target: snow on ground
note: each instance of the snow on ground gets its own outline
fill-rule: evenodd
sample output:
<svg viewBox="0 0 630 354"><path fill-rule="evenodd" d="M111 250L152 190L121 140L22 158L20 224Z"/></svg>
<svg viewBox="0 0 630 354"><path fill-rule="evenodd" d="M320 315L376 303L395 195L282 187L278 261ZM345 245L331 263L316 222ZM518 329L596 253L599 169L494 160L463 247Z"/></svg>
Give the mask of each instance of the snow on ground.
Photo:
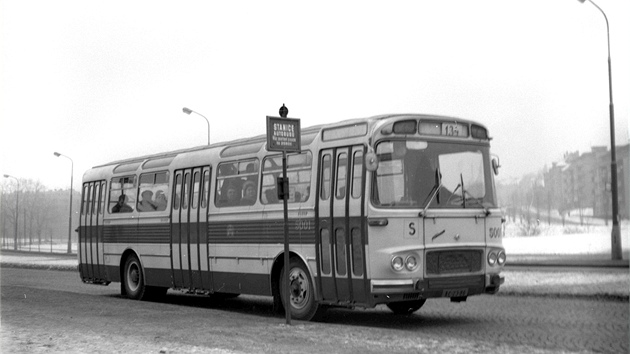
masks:
<svg viewBox="0 0 630 354"><path fill-rule="evenodd" d="M506 222L505 236L503 243L508 254L533 255L550 255L554 254L561 255L592 254L611 254L611 234L612 226L596 225L579 226L575 225L550 225L542 224L538 225L539 234L535 236L522 236L524 227L518 223ZM629 225L628 221L623 221L620 228L622 251L626 255L630 250Z"/></svg>

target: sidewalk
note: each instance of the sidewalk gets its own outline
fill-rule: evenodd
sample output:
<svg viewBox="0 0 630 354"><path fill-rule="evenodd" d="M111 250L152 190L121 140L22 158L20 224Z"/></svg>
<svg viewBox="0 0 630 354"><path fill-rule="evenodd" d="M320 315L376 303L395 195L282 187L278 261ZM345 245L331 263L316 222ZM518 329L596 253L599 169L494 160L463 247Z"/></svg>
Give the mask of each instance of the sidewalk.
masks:
<svg viewBox="0 0 630 354"><path fill-rule="evenodd" d="M599 300L623 301L628 302L630 297L630 274L628 268L628 260L615 261L607 260L604 255L516 255L510 257L504 270L501 274L505 277L505 282L498 294L502 296L535 296L585 298ZM3 250L0 254L0 268L6 268L13 267L77 272L78 262L76 254L21 252Z"/></svg>

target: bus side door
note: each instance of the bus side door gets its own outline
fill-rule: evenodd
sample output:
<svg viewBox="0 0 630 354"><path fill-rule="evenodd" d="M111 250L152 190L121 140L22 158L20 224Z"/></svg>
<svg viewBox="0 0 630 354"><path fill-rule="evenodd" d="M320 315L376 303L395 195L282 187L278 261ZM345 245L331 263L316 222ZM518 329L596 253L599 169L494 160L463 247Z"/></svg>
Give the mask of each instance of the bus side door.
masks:
<svg viewBox="0 0 630 354"><path fill-rule="evenodd" d="M105 199L106 181L86 182L83 187L78 248L80 273L83 280L91 282L105 282L107 277L105 270L103 248L103 216L105 204Z"/></svg>
<svg viewBox="0 0 630 354"><path fill-rule="evenodd" d="M171 227L171 268L174 288L204 289L208 290L211 288L210 271L208 259L207 224L207 205L210 173L210 167L199 167L175 171L173 190L173 205Z"/></svg>

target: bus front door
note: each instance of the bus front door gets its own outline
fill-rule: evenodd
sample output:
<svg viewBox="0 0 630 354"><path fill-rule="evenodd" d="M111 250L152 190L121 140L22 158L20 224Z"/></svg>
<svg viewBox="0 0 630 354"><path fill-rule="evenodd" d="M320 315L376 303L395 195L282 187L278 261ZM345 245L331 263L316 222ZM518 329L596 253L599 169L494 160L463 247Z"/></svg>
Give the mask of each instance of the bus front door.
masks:
<svg viewBox="0 0 630 354"><path fill-rule="evenodd" d="M319 161L319 176L320 186L318 198L318 236L317 243L318 251L319 284L320 298L326 302L345 303L365 303L367 299L366 277L365 270L365 252L366 244L363 207L364 172L363 163L363 146L358 146L322 150Z"/></svg>

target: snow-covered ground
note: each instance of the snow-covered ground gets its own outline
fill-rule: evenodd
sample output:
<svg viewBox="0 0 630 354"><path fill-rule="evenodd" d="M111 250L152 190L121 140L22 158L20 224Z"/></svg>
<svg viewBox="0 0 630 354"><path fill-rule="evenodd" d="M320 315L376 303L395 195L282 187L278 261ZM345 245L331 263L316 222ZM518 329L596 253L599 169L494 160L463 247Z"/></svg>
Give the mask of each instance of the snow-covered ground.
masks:
<svg viewBox="0 0 630 354"><path fill-rule="evenodd" d="M568 225L564 227L560 224L547 225L543 223L538 225L539 234L535 236L522 236L523 226L515 223L507 222L505 232L504 245L508 254L533 255L546 255L611 254L611 234L612 226L598 225L583 226L575 225ZM629 227L628 221L623 221L620 228L622 252L627 255L630 250Z"/></svg>

